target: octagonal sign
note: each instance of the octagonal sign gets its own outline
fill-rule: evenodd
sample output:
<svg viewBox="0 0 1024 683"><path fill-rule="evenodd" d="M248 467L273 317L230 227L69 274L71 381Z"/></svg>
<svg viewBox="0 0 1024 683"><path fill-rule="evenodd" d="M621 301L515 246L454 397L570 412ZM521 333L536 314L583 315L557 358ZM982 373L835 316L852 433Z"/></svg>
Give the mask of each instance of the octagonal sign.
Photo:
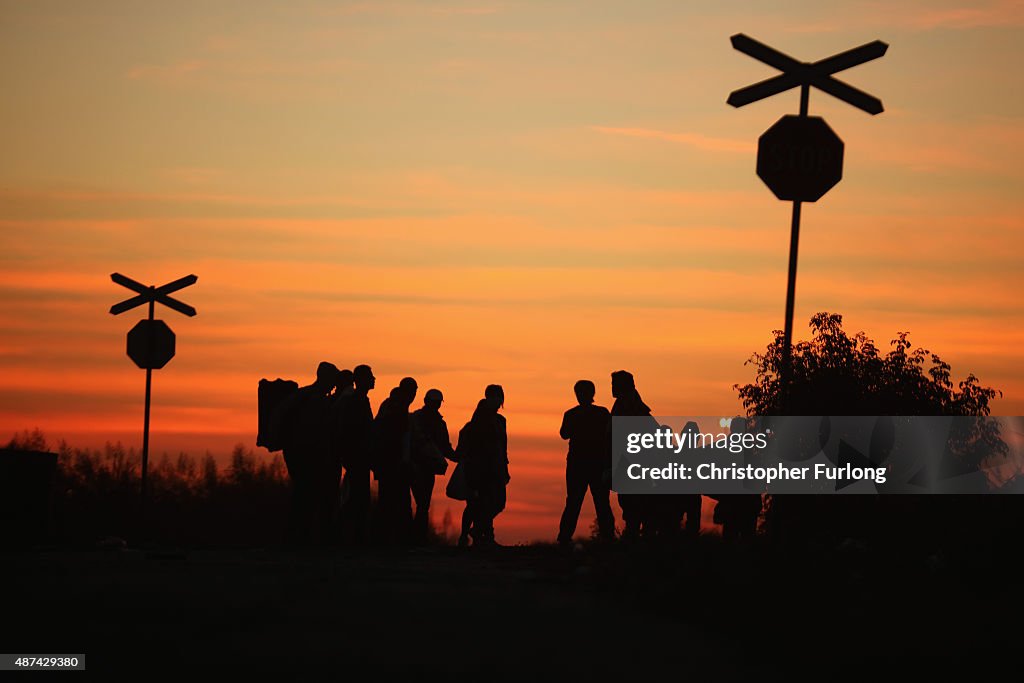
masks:
<svg viewBox="0 0 1024 683"><path fill-rule="evenodd" d="M164 367L175 354L175 334L163 320L142 320L129 331L127 338L127 355L135 362L138 367L145 369L159 369Z"/></svg>
<svg viewBox="0 0 1024 683"><path fill-rule="evenodd" d="M821 117L787 115L780 119L759 138L757 161L757 174L780 200L815 202L842 179L844 144Z"/></svg>

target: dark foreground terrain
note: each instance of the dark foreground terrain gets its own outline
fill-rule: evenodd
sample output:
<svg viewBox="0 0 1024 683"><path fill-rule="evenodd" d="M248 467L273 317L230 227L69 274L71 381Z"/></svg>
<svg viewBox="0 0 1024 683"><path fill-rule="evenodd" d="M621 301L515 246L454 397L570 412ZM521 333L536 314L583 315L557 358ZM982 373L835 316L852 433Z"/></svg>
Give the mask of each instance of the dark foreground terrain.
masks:
<svg viewBox="0 0 1024 683"><path fill-rule="evenodd" d="M477 680L677 680L695 674L723 679L813 664L825 680L861 667L877 670L876 657L900 657L917 670L945 670L947 657L963 657L970 667L993 666L1016 649L1021 599L1015 568L991 574L988 563L868 552L856 546L783 553L763 546L730 547L713 538L672 546L580 546L572 553L545 546L503 548L486 553L441 547L418 550L377 549L294 552L277 549L227 550L35 550L5 554L4 652L87 654L88 673L159 674L175 671L203 673L239 671L360 680L376 675L419 674L410 680L433 680L445 674Z"/></svg>

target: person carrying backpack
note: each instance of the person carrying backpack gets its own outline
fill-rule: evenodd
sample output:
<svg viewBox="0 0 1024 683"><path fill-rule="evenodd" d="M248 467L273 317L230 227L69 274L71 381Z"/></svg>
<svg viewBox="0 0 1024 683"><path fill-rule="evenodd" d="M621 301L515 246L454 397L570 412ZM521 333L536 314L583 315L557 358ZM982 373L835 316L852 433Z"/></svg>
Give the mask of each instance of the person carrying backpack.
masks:
<svg viewBox="0 0 1024 683"><path fill-rule="evenodd" d="M314 382L295 391L282 407L283 447L284 460L292 486L292 492L286 541L294 545L307 545L320 541L326 530L321 528L320 492L324 478L329 474L330 452L329 394L335 385L339 369L327 361L319 363Z"/></svg>

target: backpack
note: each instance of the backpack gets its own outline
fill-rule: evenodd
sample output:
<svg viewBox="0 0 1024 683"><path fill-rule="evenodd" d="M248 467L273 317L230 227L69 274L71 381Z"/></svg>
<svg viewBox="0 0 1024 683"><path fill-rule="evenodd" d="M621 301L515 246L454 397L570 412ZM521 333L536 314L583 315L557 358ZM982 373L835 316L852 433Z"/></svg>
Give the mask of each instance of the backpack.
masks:
<svg viewBox="0 0 1024 683"><path fill-rule="evenodd" d="M272 452L279 451L284 448L287 435L285 420L286 405L299 388L297 382L280 378L272 381L265 379L261 379L258 386L258 432L256 442L257 447L263 447Z"/></svg>

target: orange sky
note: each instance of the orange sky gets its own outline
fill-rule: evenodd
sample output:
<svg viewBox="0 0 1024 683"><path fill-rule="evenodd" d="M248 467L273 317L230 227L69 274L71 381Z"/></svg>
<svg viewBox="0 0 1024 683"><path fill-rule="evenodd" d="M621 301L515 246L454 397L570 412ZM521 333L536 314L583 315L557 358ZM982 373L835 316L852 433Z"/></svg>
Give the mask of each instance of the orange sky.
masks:
<svg viewBox="0 0 1024 683"><path fill-rule="evenodd" d="M155 285L195 272L200 282L180 295L200 311L196 319L159 311L178 334L179 355L154 378L153 449L227 452L234 442L254 443L256 384L261 377L309 378L321 358L346 366L368 361L380 378L373 405L406 373L445 392L448 423L456 432L489 382L505 385L513 465L509 510L496 525L504 542L553 537L561 503L564 448L556 433L576 378L593 378L606 405L610 371L630 368L646 401L660 414L726 415L741 410L731 385L753 377L742 362L782 325L790 205L776 201L753 173L756 138L780 116L797 108L795 91L735 111L724 103L728 92L776 73L731 49L728 36L741 31L809 61L879 38L892 45L886 57L838 76L884 100L886 112L874 118L815 91L810 104L846 142L845 179L821 201L805 207L796 308L798 335L815 310L843 312L848 326L885 343L901 330L951 363L958 378L970 371L1005 392L994 413L1024 413L1022 273L1024 120L1024 2L990 2L805 2L788 4L567 2L333 3L200 2L142 6L128 2L3 3L0 13L0 72L6 95L0 118L0 435L31 427L89 446L113 438L140 444L143 375L124 355L124 335L145 310L110 317L108 306L131 294L108 281L114 270Z"/></svg>

